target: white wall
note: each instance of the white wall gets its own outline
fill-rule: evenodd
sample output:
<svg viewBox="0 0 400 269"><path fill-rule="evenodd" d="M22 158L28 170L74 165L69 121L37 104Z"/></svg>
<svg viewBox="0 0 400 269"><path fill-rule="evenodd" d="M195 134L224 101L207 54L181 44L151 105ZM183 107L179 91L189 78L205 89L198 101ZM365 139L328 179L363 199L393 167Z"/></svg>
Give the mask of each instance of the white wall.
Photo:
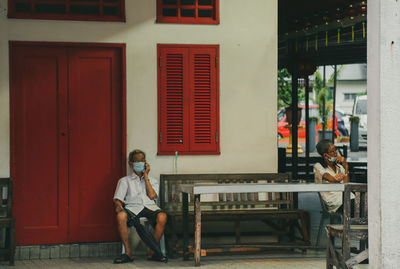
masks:
<svg viewBox="0 0 400 269"><path fill-rule="evenodd" d="M400 260L399 228L400 218L399 204L400 200L400 182L399 178L400 172L400 146L399 142L400 127L398 120L400 113L399 101L400 97L400 33L399 29L400 21L400 1L373 0L368 2L368 127L368 175L368 181L369 241L370 269L378 269L399 268Z"/></svg>
<svg viewBox="0 0 400 269"><path fill-rule="evenodd" d="M352 110L354 102L354 100L353 99L347 100L345 100L344 95L346 93L352 93L356 94L361 93L366 91L367 87L367 82L365 81L338 81L337 83L336 94L336 107L341 110L348 114L352 114Z"/></svg>
<svg viewBox="0 0 400 269"><path fill-rule="evenodd" d="M178 172L186 173L205 172L275 172L277 168L276 110L277 96L277 0L252 0L250 5L243 5L243 0L220 0L220 25L156 24L156 0L126 0L127 23L25 20L7 19L5 11L0 14L0 101L0 176L8 176L10 167L9 136L9 95L8 40L31 41L88 42L103 42L126 43L127 47L126 63L127 69L127 151L138 147L147 152L148 160L152 166L151 174L156 177L161 173L173 173L173 156L157 156L157 43L194 44L220 44L220 144L221 156L178 156ZM6 0L0 0L0 10L6 6Z"/></svg>

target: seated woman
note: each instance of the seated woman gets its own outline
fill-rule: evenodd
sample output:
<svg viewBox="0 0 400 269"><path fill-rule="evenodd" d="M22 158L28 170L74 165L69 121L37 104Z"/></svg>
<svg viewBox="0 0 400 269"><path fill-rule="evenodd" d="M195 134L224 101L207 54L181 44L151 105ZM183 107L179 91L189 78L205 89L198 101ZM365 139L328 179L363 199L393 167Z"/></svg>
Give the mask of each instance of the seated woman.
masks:
<svg viewBox="0 0 400 269"><path fill-rule="evenodd" d="M319 154L321 155L322 159L321 163L316 163L314 166L314 177L315 183L349 183L348 165L344 157L339 156L336 148L333 143L329 140L323 140L318 143L316 147ZM320 194L322 199L327 206L328 212L332 213L338 211L343 211L342 202L342 192L321 192Z"/></svg>

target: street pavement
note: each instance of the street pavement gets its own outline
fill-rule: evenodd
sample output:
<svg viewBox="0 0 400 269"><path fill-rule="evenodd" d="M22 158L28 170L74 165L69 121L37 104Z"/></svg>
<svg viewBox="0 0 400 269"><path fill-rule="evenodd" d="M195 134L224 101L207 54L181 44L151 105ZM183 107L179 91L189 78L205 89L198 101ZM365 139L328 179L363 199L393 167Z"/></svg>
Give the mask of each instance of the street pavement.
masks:
<svg viewBox="0 0 400 269"><path fill-rule="evenodd" d="M201 261L201 268L227 268L232 269L243 268L247 269L258 268L281 269L286 269L290 268L297 269L320 269L325 268L325 251L308 251L305 255L298 253L289 253L271 254L267 253L254 255L255 254L241 255L224 255L203 257ZM135 268L199 268L194 266L193 260L185 261L181 259L172 259L166 264L148 261L143 257L139 257L132 263L118 265L112 264L112 257L103 257L99 258L63 259L31 260L17 261L14 267L10 267L0 264L0 268L43 269L51 268L62 269L76 269L80 268L95 269L112 269ZM356 269L367 269L369 265L360 265L353 268Z"/></svg>

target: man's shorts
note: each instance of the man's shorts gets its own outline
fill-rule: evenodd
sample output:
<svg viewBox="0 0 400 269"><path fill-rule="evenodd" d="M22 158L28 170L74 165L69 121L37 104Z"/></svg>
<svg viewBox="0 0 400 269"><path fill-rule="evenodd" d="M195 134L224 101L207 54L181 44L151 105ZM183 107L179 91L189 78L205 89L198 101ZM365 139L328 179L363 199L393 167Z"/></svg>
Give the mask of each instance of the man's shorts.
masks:
<svg viewBox="0 0 400 269"><path fill-rule="evenodd" d="M156 223L157 215L163 211L161 210L159 210L153 211L145 207L142 211L140 211L138 215L135 214L131 211L125 208L124 209L124 210L127 214L128 221L127 222L127 226L130 227L134 226L135 219L136 217L138 221L141 217L146 217L152 226L155 227Z"/></svg>

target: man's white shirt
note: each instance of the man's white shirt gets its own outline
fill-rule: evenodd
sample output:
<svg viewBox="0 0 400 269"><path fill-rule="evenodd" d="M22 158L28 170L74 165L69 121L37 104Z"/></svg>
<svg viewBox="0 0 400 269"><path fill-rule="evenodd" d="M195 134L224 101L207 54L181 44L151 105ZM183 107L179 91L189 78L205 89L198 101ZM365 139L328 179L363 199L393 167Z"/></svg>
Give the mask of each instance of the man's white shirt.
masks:
<svg viewBox="0 0 400 269"><path fill-rule="evenodd" d="M135 214L138 215L145 207L153 211L161 209L156 205L155 200L151 200L147 195L146 190L146 185L144 177L141 178L133 172L132 174L124 177L119 180L116 189L114 196L114 199L118 199L126 204L126 208L131 211ZM150 183L152 187L158 196L159 192L159 184L157 180L153 178L149 177Z"/></svg>

